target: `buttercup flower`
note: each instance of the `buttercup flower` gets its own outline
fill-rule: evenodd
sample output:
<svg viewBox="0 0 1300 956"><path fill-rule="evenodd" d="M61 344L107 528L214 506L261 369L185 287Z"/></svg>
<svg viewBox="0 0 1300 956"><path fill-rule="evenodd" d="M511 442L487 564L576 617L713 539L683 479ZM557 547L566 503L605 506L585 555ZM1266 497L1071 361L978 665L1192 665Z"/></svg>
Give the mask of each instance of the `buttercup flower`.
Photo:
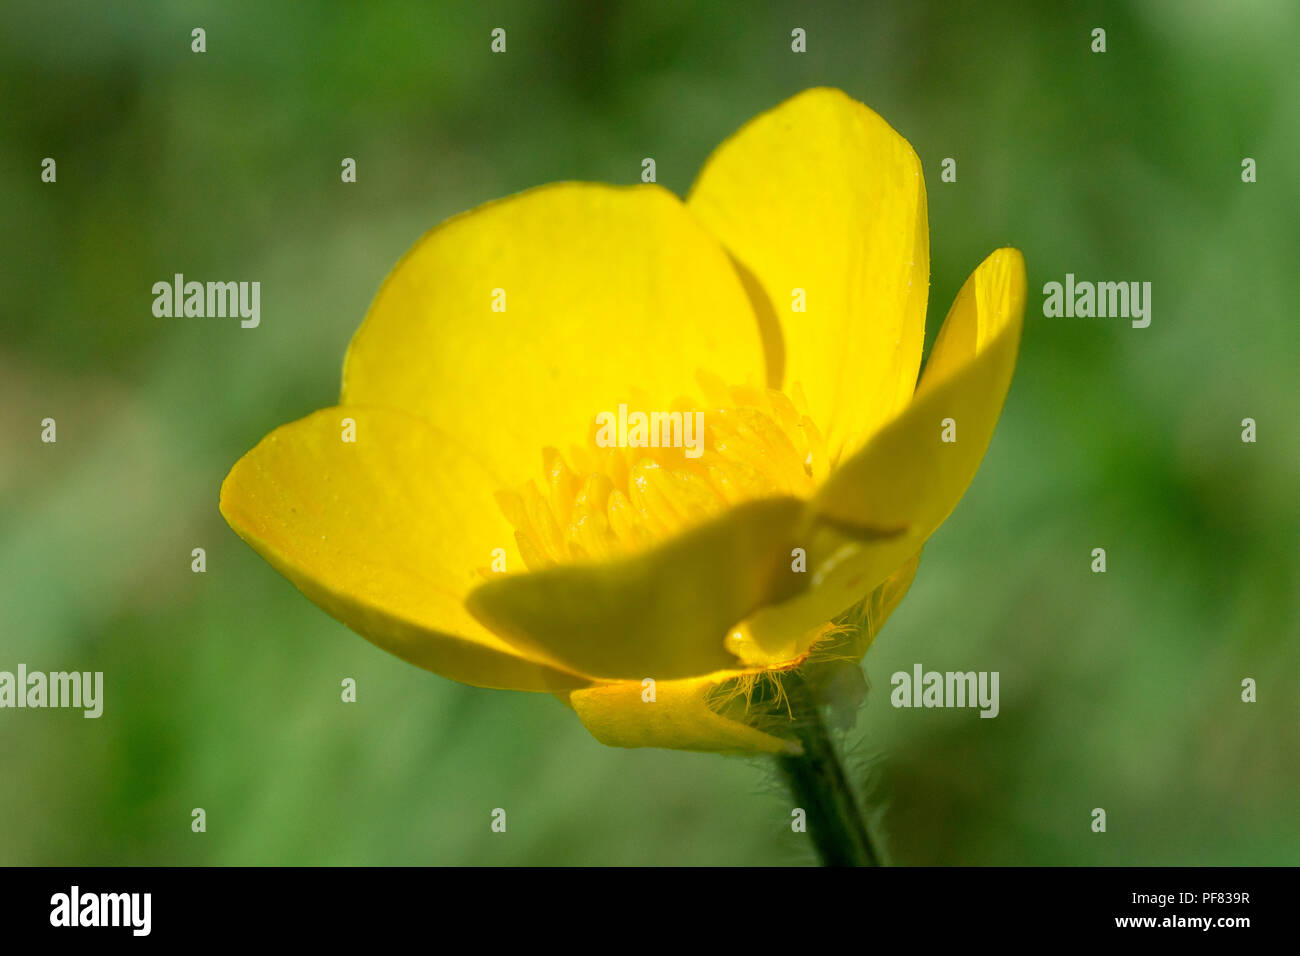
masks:
<svg viewBox="0 0 1300 956"><path fill-rule="evenodd" d="M813 88L752 120L711 155L685 202L656 185L551 184L484 205L440 224L416 243L387 277L346 353L340 403L273 431L232 468L221 490L221 510L233 529L314 602L377 645L421 667L471 685L558 693L597 738L610 745L789 754L799 746L758 698L779 699L782 677L830 661L857 661L910 584L921 548L963 495L989 443L1014 371L1026 294L1023 258L1014 248L995 251L969 277L948 313L918 384L930 268L922 167L910 145L875 113L837 90Z"/></svg>

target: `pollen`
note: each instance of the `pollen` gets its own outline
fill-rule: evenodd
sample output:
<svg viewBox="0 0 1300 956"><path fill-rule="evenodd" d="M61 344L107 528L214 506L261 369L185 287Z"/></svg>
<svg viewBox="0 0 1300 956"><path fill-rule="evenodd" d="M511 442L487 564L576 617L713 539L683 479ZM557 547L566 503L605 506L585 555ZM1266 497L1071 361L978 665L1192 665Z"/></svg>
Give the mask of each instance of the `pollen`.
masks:
<svg viewBox="0 0 1300 956"><path fill-rule="evenodd" d="M567 456L548 446L542 453L542 476L516 490L499 490L496 500L512 525L521 556L530 570L586 561L600 561L632 554L687 530L744 501L777 496L808 497L830 470L824 436L809 416L802 389L796 382L790 393L747 386L728 386L709 373L698 373L699 396L678 398L669 409L654 413L632 399L620 411L616 442L611 413L602 426L594 422L586 445L570 447ZM638 408L644 417L627 430L626 411ZM690 425L700 423L697 435Z"/></svg>

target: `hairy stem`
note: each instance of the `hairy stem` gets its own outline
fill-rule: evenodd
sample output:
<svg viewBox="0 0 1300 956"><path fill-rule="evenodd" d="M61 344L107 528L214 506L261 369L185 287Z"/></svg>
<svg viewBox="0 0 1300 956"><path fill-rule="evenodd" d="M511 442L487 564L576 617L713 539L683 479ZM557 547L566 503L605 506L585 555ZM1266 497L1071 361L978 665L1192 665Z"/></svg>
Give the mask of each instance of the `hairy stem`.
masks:
<svg viewBox="0 0 1300 956"><path fill-rule="evenodd" d="M794 728L804 749L803 755L776 757L778 766L788 785L797 806L804 808L809 833L825 866L880 866L880 858L817 704L809 688L797 674L790 674L782 681L794 720Z"/></svg>

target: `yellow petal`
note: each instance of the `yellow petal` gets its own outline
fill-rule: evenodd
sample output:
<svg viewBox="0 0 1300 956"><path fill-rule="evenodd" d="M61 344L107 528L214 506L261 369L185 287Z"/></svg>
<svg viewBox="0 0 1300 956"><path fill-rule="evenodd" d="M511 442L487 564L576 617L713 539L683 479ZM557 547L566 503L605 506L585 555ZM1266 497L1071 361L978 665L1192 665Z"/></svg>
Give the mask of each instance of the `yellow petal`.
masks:
<svg viewBox="0 0 1300 956"><path fill-rule="evenodd" d="M568 699L582 722L597 740L609 746L628 747L654 747L727 753L798 753L798 744L763 732L715 713L706 705L706 697L716 686L740 675L738 671L724 671L689 679L656 681L654 702L646 701L642 682L630 681L596 685L572 692Z"/></svg>
<svg viewBox="0 0 1300 956"><path fill-rule="evenodd" d="M965 282L947 317L911 406L872 438L868 445L833 472L810 504L814 519L805 529L810 585L801 596L758 612L748 623L750 637L764 650L778 649L804 629L835 616L858 601L909 560L952 511L973 478L990 441L1011 382L1021 334L1026 295L1025 261L1018 250L1005 248L992 253ZM956 441L949 444L941 440L944 420L954 420ZM898 532L893 536L881 536L882 529Z"/></svg>
<svg viewBox="0 0 1300 956"><path fill-rule="evenodd" d="M492 499L494 484L466 448L419 419L395 410L335 406L274 430L232 468L221 489L221 511L233 529L316 604L380 647L420 667L463 682L486 687L552 691L586 685L586 679L538 654L524 653L487 630L464 610L463 597L481 576L475 569L492 567L494 548L504 549L507 568L522 568L511 529ZM346 420L354 422L355 442L344 441Z"/></svg>
<svg viewBox="0 0 1300 956"><path fill-rule="evenodd" d="M347 351L341 403L393 406L421 416L471 444L490 470L510 488L537 476L540 450L588 444L595 417L641 389L651 410L668 410L676 397L694 392L695 370L703 367L733 384L765 382L765 360L758 322L740 280L724 250L671 193L655 185L620 187L560 182L490 203L444 222L420 239L387 277Z"/></svg>
<svg viewBox="0 0 1300 956"><path fill-rule="evenodd" d="M916 381L923 341L929 270L925 190L920 163L909 144L874 112L836 89L807 90L751 121L716 150L702 170L688 197L688 207L715 233L764 290L784 333L786 391L798 381L806 392L813 419L821 426L833 461L855 450L908 403ZM805 290L806 312L793 311L795 289Z"/></svg>
<svg viewBox="0 0 1300 956"><path fill-rule="evenodd" d="M694 678L654 682L654 702L647 700L647 688L642 682L630 681L595 685L563 696L593 735L606 745L628 747L654 747L734 753L798 753L798 744L741 722L750 711L744 690L733 687L727 702L709 707L709 695L731 680L754 680L754 671L729 670ZM864 603L849 645L832 647L833 658L810 663L802 673L806 680L826 679L826 669L838 663L854 667L845 657L860 658L909 588L917 567L919 553L881 584ZM780 731L786 713L778 700L765 726Z"/></svg>
<svg viewBox="0 0 1300 956"><path fill-rule="evenodd" d="M892 573L879 587L873 591L862 608L862 620L853 634L848 653L854 660L861 660L888 619L901 602L910 588L919 565L920 556L919 552Z"/></svg>
<svg viewBox="0 0 1300 956"><path fill-rule="evenodd" d="M734 667L738 660L723 646L730 627L759 606L787 596L804 583L789 576L790 538L806 504L789 496L756 500L736 506L709 521L638 554L610 561L564 565L485 581L468 596L467 607L483 624L512 642L584 674L603 679L664 680L699 675Z"/></svg>

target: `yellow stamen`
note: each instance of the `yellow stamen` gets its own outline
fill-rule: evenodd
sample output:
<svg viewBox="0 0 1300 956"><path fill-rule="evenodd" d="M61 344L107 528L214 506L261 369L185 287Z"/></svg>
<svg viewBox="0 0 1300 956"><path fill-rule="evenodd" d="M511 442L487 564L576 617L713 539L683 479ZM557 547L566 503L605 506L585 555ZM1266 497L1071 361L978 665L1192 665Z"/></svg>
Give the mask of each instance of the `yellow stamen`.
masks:
<svg viewBox="0 0 1300 956"><path fill-rule="evenodd" d="M670 410L686 415L702 411L703 433L698 458L687 455L682 447L600 447L594 424L586 447L571 449L567 458L554 448L544 448L542 488L531 480L517 491L502 491L496 496L502 511L515 528L521 557L530 570L587 560L603 560L635 552L684 531L741 502L780 494L808 497L829 470L824 437L806 412L801 389L796 385L791 398L779 390L724 386L716 377L697 374L703 401L676 400Z"/></svg>

